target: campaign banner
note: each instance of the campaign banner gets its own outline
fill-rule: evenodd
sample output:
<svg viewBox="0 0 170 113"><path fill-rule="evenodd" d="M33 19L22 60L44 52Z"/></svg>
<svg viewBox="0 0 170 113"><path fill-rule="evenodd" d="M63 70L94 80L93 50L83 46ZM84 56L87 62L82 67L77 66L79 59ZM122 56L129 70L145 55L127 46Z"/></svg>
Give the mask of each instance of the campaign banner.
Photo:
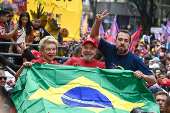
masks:
<svg viewBox="0 0 170 113"><path fill-rule="evenodd" d="M13 4L16 4L18 6L18 10L16 14L17 14L19 17L21 13L25 11L27 11L27 0L13 0Z"/></svg>

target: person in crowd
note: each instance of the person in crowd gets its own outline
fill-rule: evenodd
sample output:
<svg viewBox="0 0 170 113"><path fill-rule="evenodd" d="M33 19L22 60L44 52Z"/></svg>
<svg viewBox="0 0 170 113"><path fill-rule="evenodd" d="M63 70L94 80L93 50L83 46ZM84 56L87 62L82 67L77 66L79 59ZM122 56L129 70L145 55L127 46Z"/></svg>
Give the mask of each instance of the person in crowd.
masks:
<svg viewBox="0 0 170 113"><path fill-rule="evenodd" d="M162 79L167 78L165 74L164 73L159 73L161 74L158 74L157 80L157 84L158 84L160 88L161 86Z"/></svg>
<svg viewBox="0 0 170 113"><path fill-rule="evenodd" d="M98 50L98 51L94 58L99 61L101 62L105 62L105 59L102 53Z"/></svg>
<svg viewBox="0 0 170 113"><path fill-rule="evenodd" d="M0 86L0 113L10 113L10 107L6 104L4 104L6 97L7 94L5 88L2 86Z"/></svg>
<svg viewBox="0 0 170 113"><path fill-rule="evenodd" d="M11 32L13 30L14 24L12 20L14 16L14 11L12 7L3 8L9 12L9 15L8 20L6 24L7 24L7 32Z"/></svg>
<svg viewBox="0 0 170 113"><path fill-rule="evenodd" d="M22 12L20 16L18 24L19 24L19 30L16 32L14 37L13 38L14 41L18 43L22 42L20 41L25 41L25 43L33 43L33 28L31 26L30 16L28 12ZM21 53L23 52L21 48L19 46L15 46L14 50L12 50L16 53L17 50L17 53ZM29 46L26 47L29 48Z"/></svg>
<svg viewBox="0 0 170 113"><path fill-rule="evenodd" d="M169 93L170 80L168 78L164 78L163 80L162 78L161 84L161 88L165 90L165 91Z"/></svg>
<svg viewBox="0 0 170 113"><path fill-rule="evenodd" d="M159 68L155 68L154 71L155 77L158 78L158 74L163 73L161 69Z"/></svg>
<svg viewBox="0 0 170 113"><path fill-rule="evenodd" d="M81 46L82 45L75 45L73 48L73 57L78 57L76 58L82 57ZM69 58L65 58L67 59L62 59L60 64L62 64L66 62Z"/></svg>
<svg viewBox="0 0 170 113"><path fill-rule="evenodd" d="M140 50L139 49L135 49L134 52L135 55L139 57L140 57Z"/></svg>
<svg viewBox="0 0 170 113"><path fill-rule="evenodd" d="M149 69L152 71L154 71L154 69L159 68L160 68L159 64L153 63L155 64L149 65Z"/></svg>
<svg viewBox="0 0 170 113"><path fill-rule="evenodd" d="M34 50L29 50L26 46L26 44L23 40L21 43L20 41L20 46L23 51L22 56L22 58L26 58L26 61L31 62L31 60L35 59L36 60L42 57L40 53L38 51Z"/></svg>
<svg viewBox="0 0 170 113"><path fill-rule="evenodd" d="M145 39L144 44L145 42L144 47L146 51L146 54L150 54L150 46L148 42L148 41L147 42Z"/></svg>
<svg viewBox="0 0 170 113"><path fill-rule="evenodd" d="M153 65L154 63L159 64L160 60L158 57L155 57L151 60L149 61L153 62Z"/></svg>
<svg viewBox="0 0 170 113"><path fill-rule="evenodd" d="M106 14L107 10L106 10L101 14L97 14L96 17L96 21L93 26L91 31L91 35L90 36L95 39L96 39L99 46L98 48L102 53L104 56L106 60L105 59L106 68L109 69L111 68L114 69L118 66L125 70L130 70L134 71L134 76L138 78L142 78L147 82L151 84L155 84L156 82L156 80L153 74L147 67L142 60L132 53L129 50L130 45L131 41L131 36L129 32L125 30L120 30L116 36L115 45L111 44L107 42L99 36L99 27L102 20L102 19L106 17L109 13Z"/></svg>
<svg viewBox="0 0 170 113"><path fill-rule="evenodd" d="M164 59L166 59L165 62L165 67L167 71L170 70L170 64L169 66L170 62L170 56L168 56Z"/></svg>
<svg viewBox="0 0 170 113"><path fill-rule="evenodd" d="M10 40L13 39L10 37L13 37L18 28L18 24L16 24L14 25L14 29L10 32L9 33L5 33L6 29L4 24L8 21L9 13L7 10L3 9L4 10L0 10L0 23L1 25L0 26L2 27L2 31L3 31L0 35L1 39L0 37L0 42L9 42L14 40ZM9 45L3 45L5 44L1 45L0 46L0 52L8 53L9 49Z"/></svg>
<svg viewBox="0 0 170 113"><path fill-rule="evenodd" d="M0 64L3 64L5 66L6 65L12 69L12 70L16 72L20 69L21 65L17 65L9 61L2 55L0 55Z"/></svg>
<svg viewBox="0 0 170 113"><path fill-rule="evenodd" d="M149 32L147 31L145 31L145 33L142 38L143 40L148 42L149 44L150 42L150 40L151 36L149 36Z"/></svg>
<svg viewBox="0 0 170 113"><path fill-rule="evenodd" d="M166 71L165 66L163 63L159 63L160 69L163 71L161 72L167 73L167 69Z"/></svg>
<svg viewBox="0 0 170 113"><path fill-rule="evenodd" d="M41 19L33 19L32 22L33 20L32 24L33 22L33 31L34 39L33 44L39 44L40 40L44 38L45 36L49 36L50 34L46 31L47 30L40 26L41 24ZM38 47L34 47L35 50L38 50Z"/></svg>
<svg viewBox="0 0 170 113"><path fill-rule="evenodd" d="M41 57L42 57L40 53L39 52L35 50L31 50L31 52L27 47L26 49L26 44L23 40L21 43L20 41L20 46L23 51L22 56L23 58L27 58L25 59L30 62L31 60L36 59L36 60ZM21 67L21 65L17 65L9 61L2 55L0 55L0 64L3 64L5 67L5 65L9 67L14 71L17 72Z"/></svg>
<svg viewBox="0 0 170 113"><path fill-rule="evenodd" d="M81 46L82 45L79 45L75 47L73 51L74 58L75 57L79 57L77 58L82 57Z"/></svg>
<svg viewBox="0 0 170 113"><path fill-rule="evenodd" d="M160 91L162 91L164 90L157 86L150 86L149 89L155 98L156 93Z"/></svg>
<svg viewBox="0 0 170 113"><path fill-rule="evenodd" d="M154 54L155 56L155 51L157 51L157 40L153 40L151 46L150 44L150 49L153 55Z"/></svg>
<svg viewBox="0 0 170 113"><path fill-rule="evenodd" d="M11 91L6 91L6 95L5 104L7 104L10 108L11 111L14 112L16 111L15 106L10 96L11 95ZM0 85L1 87L5 87L6 82L7 78L5 74L4 70L0 70Z"/></svg>
<svg viewBox="0 0 170 113"><path fill-rule="evenodd" d="M170 97L168 96L165 102L165 113L170 113Z"/></svg>
<svg viewBox="0 0 170 113"><path fill-rule="evenodd" d="M160 68L159 64L160 60L158 57L154 57L151 61L150 59L151 64L149 66L150 69L154 70L156 68Z"/></svg>
<svg viewBox="0 0 170 113"><path fill-rule="evenodd" d="M167 76L170 80L170 70L168 71L167 72Z"/></svg>
<svg viewBox="0 0 170 113"><path fill-rule="evenodd" d="M144 40L141 39L139 45L137 47L138 50L142 51L146 51L145 46L144 48L145 43Z"/></svg>
<svg viewBox="0 0 170 113"><path fill-rule="evenodd" d="M98 48L97 41L94 39L90 38L86 38L83 43L81 48L83 57L78 57L80 58L73 57L66 61L63 65L75 65L87 67L97 67L105 69L106 68L104 63L96 60L95 58L94 60L94 57L98 51L97 46Z"/></svg>
<svg viewBox="0 0 170 113"><path fill-rule="evenodd" d="M15 76L17 78L18 78L24 68L25 67L32 66L32 63L38 63L49 64L60 65L58 62L54 61L54 59L58 50L58 41L52 36L47 36L45 37L41 40L39 44L40 44L39 47L39 51L42 57L40 57L40 58L36 60L34 59L30 62L24 62L20 69L18 70Z"/></svg>
<svg viewBox="0 0 170 113"><path fill-rule="evenodd" d="M165 113L165 102L168 96L168 94L163 91L160 91L156 93L155 98L156 101L160 108L160 113Z"/></svg>
<svg viewBox="0 0 170 113"><path fill-rule="evenodd" d="M20 41L25 41L25 43L29 43L32 44L33 42L33 29L31 25L30 16L28 12L22 12L20 16L18 24L19 24L19 29L15 34L13 38L14 41L18 43L22 42ZM20 53L20 54L24 51L19 47L21 46L16 45L14 46L13 47L11 51L13 51L13 53ZM22 65L23 61L21 58L15 58L15 64ZM27 48L30 48L28 45Z"/></svg>
<svg viewBox="0 0 170 113"><path fill-rule="evenodd" d="M144 62L149 69L149 64L150 56L148 55L146 55L143 59Z"/></svg>
<svg viewBox="0 0 170 113"><path fill-rule="evenodd" d="M160 54L162 54L162 56L163 56L167 55L167 51L165 46L163 45L162 44Z"/></svg>

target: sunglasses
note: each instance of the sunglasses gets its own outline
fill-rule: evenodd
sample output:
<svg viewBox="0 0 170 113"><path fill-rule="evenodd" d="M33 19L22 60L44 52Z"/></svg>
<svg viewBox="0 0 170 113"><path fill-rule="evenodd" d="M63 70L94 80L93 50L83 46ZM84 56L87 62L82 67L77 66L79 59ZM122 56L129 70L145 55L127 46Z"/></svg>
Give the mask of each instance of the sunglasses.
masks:
<svg viewBox="0 0 170 113"><path fill-rule="evenodd" d="M15 15L9 15L9 17L13 17Z"/></svg>
<svg viewBox="0 0 170 113"><path fill-rule="evenodd" d="M0 76L0 80L2 80L2 78L5 80L7 80L7 77L1 77Z"/></svg>

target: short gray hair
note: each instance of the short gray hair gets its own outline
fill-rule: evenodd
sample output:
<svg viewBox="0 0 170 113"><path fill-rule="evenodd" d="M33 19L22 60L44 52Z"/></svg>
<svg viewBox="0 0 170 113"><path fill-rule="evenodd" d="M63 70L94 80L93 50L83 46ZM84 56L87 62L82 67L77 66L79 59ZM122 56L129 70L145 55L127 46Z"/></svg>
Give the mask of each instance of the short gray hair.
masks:
<svg viewBox="0 0 170 113"><path fill-rule="evenodd" d="M76 47L75 48L73 52L77 54L80 52L81 52L81 45L80 45Z"/></svg>
<svg viewBox="0 0 170 113"><path fill-rule="evenodd" d="M44 49L46 44L55 44L56 45L56 49L58 52L58 41L52 36L47 36L45 37L40 41L39 46L39 51L41 54L42 56L42 52Z"/></svg>

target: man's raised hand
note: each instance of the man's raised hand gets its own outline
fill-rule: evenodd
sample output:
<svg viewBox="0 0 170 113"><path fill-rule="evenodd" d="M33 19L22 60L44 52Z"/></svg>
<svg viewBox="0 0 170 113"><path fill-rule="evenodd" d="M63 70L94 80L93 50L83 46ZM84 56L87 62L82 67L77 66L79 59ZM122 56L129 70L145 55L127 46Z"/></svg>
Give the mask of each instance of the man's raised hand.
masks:
<svg viewBox="0 0 170 113"><path fill-rule="evenodd" d="M107 12L107 8L102 14L97 14L95 20L97 22L101 22L103 18L104 18L110 14L105 12Z"/></svg>

